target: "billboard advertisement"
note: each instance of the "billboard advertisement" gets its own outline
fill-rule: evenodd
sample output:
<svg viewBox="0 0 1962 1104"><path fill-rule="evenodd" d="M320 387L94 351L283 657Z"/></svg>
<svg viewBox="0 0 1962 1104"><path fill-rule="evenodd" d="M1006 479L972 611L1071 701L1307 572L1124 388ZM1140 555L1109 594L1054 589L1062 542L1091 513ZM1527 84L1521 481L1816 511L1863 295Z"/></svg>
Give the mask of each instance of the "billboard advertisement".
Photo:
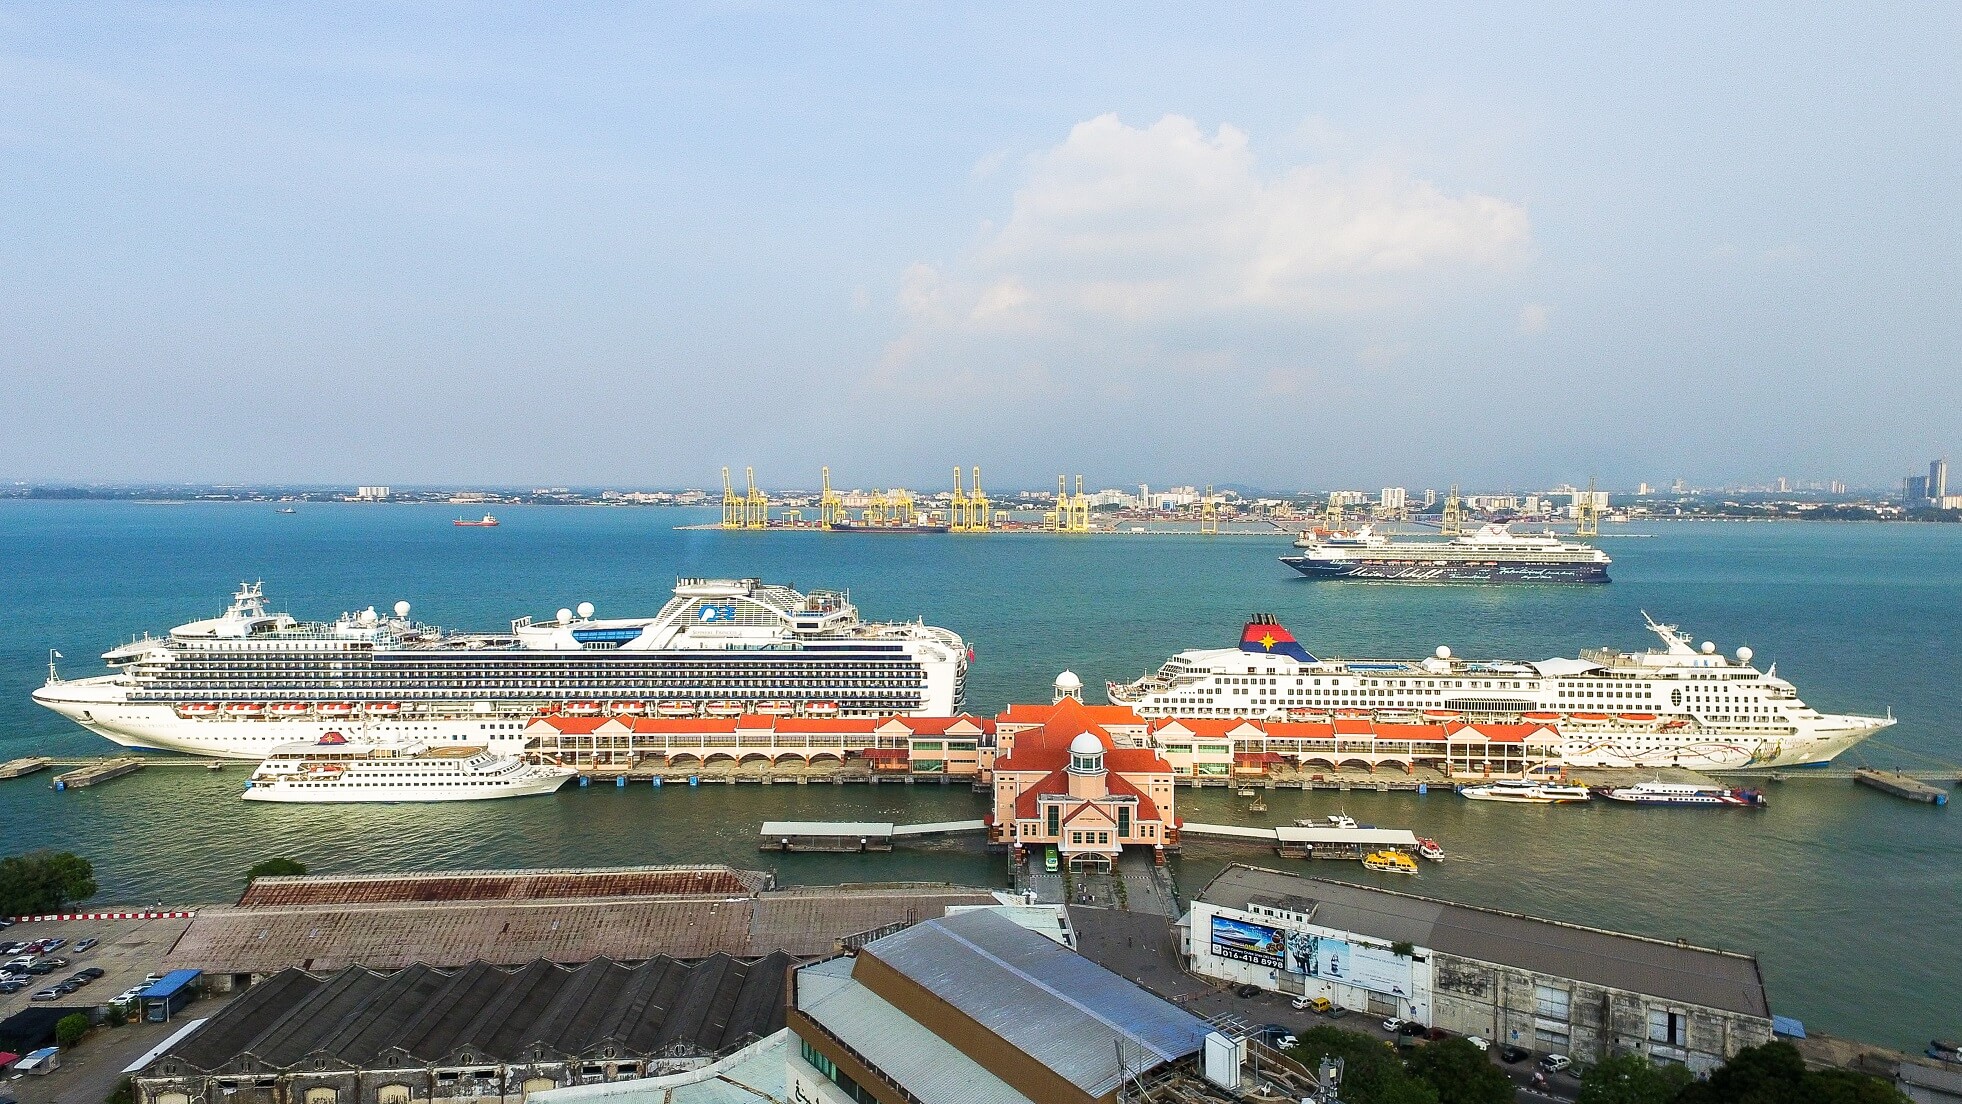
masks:
<svg viewBox="0 0 1962 1104"><path fill-rule="evenodd" d="M1328 937L1308 936L1298 971L1314 978L1355 986L1380 994L1407 998L1412 994L1411 961L1382 948L1353 944L1347 941ZM1290 944L1290 960L1296 959L1296 948Z"/></svg>
<svg viewBox="0 0 1962 1104"><path fill-rule="evenodd" d="M1212 953L1216 956L1277 969L1284 965L1284 937L1278 928L1214 914L1211 919L1210 942Z"/></svg>

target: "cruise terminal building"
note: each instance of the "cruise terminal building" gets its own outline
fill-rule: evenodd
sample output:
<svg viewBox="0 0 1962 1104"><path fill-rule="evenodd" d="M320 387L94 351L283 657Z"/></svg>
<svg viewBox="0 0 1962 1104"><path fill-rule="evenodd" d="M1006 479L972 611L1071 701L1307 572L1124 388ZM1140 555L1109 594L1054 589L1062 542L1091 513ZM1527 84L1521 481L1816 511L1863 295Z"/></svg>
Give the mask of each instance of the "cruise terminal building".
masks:
<svg viewBox="0 0 1962 1104"><path fill-rule="evenodd" d="M1751 956L1452 903L1377 888L1234 864L1199 892L1181 925L1192 972L1234 984L1248 983L1293 996L1319 997L1358 1012L1409 1019L1457 1034L1590 1060L1631 1052L1705 1071L1721 1065L1738 1050L1772 1040L1771 1016L1757 961Z"/></svg>

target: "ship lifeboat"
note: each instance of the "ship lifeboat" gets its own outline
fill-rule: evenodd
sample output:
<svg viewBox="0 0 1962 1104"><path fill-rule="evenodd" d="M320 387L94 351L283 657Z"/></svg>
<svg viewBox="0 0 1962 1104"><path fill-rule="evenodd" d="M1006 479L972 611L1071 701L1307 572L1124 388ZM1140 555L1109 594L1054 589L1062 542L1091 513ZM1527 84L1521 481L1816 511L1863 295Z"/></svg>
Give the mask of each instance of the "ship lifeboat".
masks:
<svg viewBox="0 0 1962 1104"><path fill-rule="evenodd" d="M1365 709L1339 709L1335 711L1335 716L1343 718L1368 718L1374 716L1374 711Z"/></svg>
<svg viewBox="0 0 1962 1104"><path fill-rule="evenodd" d="M1582 713L1578 712L1571 714L1571 718L1576 721L1595 722L1605 722L1610 720L1610 715L1602 713Z"/></svg>
<svg viewBox="0 0 1962 1104"><path fill-rule="evenodd" d="M739 702L731 700L722 700L708 703L704 711L710 717L726 718L740 716L744 711L744 706Z"/></svg>
<svg viewBox="0 0 1962 1104"><path fill-rule="evenodd" d="M804 710L806 715L814 717L830 717L839 715L839 705L834 701L814 701L806 703Z"/></svg>
<svg viewBox="0 0 1962 1104"><path fill-rule="evenodd" d="M219 712L219 706L213 703L186 703L178 706L175 711L182 717L212 716Z"/></svg>
<svg viewBox="0 0 1962 1104"><path fill-rule="evenodd" d="M290 717L304 715L311 711L311 706L306 703L292 702L272 703L267 709L268 714L283 717Z"/></svg>
<svg viewBox="0 0 1962 1104"><path fill-rule="evenodd" d="M697 709L695 703L684 701L663 701L657 708L657 712L661 717L676 718L691 717L696 715Z"/></svg>
<svg viewBox="0 0 1962 1104"><path fill-rule="evenodd" d="M1445 858L1445 853L1442 847L1434 839L1421 837L1418 841L1418 855L1426 860L1441 861Z"/></svg>
<svg viewBox="0 0 1962 1104"><path fill-rule="evenodd" d="M1666 722L1659 727L1663 731L1671 731L1688 727L1689 721L1678 718Z"/></svg>
<svg viewBox="0 0 1962 1104"><path fill-rule="evenodd" d="M320 714L327 716L345 717L355 712L355 707L352 703L338 702L321 703L317 708Z"/></svg>
<svg viewBox="0 0 1962 1104"><path fill-rule="evenodd" d="M1286 712L1290 721L1305 722L1323 720L1327 717L1326 711L1310 709L1291 709Z"/></svg>
<svg viewBox="0 0 1962 1104"><path fill-rule="evenodd" d="M368 713L391 715L399 713L401 708L400 703L388 702L373 702L366 704L365 709Z"/></svg>
<svg viewBox="0 0 1962 1104"><path fill-rule="evenodd" d="M769 700L757 704L754 708L753 712L758 715L769 716L788 716L794 714L796 710L794 703L787 700Z"/></svg>
<svg viewBox="0 0 1962 1104"><path fill-rule="evenodd" d="M1648 713L1624 713L1617 715L1617 719L1626 722L1646 723L1656 721L1657 715Z"/></svg>
<svg viewBox="0 0 1962 1104"><path fill-rule="evenodd" d="M613 701L609 707L611 712L618 715L641 715L647 713L647 703L640 701Z"/></svg>
<svg viewBox="0 0 1962 1104"><path fill-rule="evenodd" d="M1428 720L1450 720L1463 718L1462 712L1454 710L1424 710L1421 715Z"/></svg>
<svg viewBox="0 0 1962 1104"><path fill-rule="evenodd" d="M262 715L265 708L261 703L237 702L224 705L224 712L231 715L254 716Z"/></svg>
<svg viewBox="0 0 1962 1104"><path fill-rule="evenodd" d="M599 714L602 710L600 703L589 701L572 701L564 704L564 713L570 716L591 716Z"/></svg>
<svg viewBox="0 0 1962 1104"><path fill-rule="evenodd" d="M1557 721L1563 718L1563 714L1556 712L1535 711L1522 714L1523 719L1530 721L1540 721L1544 722Z"/></svg>

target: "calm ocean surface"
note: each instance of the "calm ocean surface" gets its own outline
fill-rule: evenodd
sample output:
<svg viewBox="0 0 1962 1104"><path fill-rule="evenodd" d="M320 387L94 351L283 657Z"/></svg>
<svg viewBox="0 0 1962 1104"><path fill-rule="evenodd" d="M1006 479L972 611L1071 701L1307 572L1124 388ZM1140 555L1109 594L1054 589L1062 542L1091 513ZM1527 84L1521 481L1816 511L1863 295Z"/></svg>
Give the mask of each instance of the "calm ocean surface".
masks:
<svg viewBox="0 0 1962 1104"><path fill-rule="evenodd" d="M713 511L498 507L499 529L455 529L446 507L301 505L293 516L256 503L168 505L0 502L0 759L31 753L104 753L110 746L28 701L56 648L67 676L100 673L99 653L132 634L219 613L238 579L263 578L273 606L308 619L409 599L419 620L480 629L592 600L602 615L654 612L679 575L755 576L850 591L869 618L921 618L963 633L978 649L968 707L989 713L1012 701L1046 700L1054 674L1069 666L1090 686L1143 673L1182 647L1231 645L1248 613L1275 612L1313 652L1416 657L1446 643L1462 656L1569 657L1582 645L1649 646L1641 609L1729 650L1748 643L1822 711L1895 712L1903 723L1841 761L1912 766L1962 762L1962 525L1681 524L1613 530L1614 584L1588 589L1410 588L1306 581L1277 563L1285 537L865 537L674 530ZM1336 810L1439 838L1452 856L1398 889L1758 953L1776 1009L1826 1031L1918 1048L1930 1036L1962 1034L1962 803L1942 810L1903 802L1839 781L1813 779L1774 785L1768 812L1489 806L1449 795L1272 795L1269 823ZM979 815L983 803L961 787L599 787L476 807L250 807L236 798L242 775L171 768L64 795L48 790L46 776L0 784L0 852L65 847L93 860L105 903L210 901L236 895L243 869L264 856L294 855L319 872L710 861L773 868L791 883L914 877L1002 885L1004 868L970 840L871 857L762 855L753 846L764 819L936 820ZM1277 865L1271 852L1193 843L1174 868L1189 893L1232 858ZM1216 790L1179 798L1191 819L1233 821L1232 798ZM1358 868L1317 863L1313 873L1367 880Z"/></svg>

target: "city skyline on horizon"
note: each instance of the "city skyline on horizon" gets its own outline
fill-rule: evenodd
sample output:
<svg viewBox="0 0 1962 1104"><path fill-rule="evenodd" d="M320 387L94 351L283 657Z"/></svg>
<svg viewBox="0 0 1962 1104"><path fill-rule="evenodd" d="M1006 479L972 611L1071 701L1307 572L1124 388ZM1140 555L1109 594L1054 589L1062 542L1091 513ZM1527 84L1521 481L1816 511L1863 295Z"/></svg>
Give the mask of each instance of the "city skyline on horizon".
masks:
<svg viewBox="0 0 1962 1104"><path fill-rule="evenodd" d="M1461 6L1415 18L1364 6L1248 8L1229 24L1170 8L810 11L786 5L574 13L326 13L301 6L184 9L55 3L0 16L0 102L11 171L0 180L0 364L15 422L0 446L0 470L25 480L651 486L710 479L723 463L799 473L817 463L924 484L954 458L1007 485L1041 486L1050 467L1289 487L1308 471L1332 485L1461 481L1491 487L1794 479L1897 486L1904 454L1942 455L1962 433L1962 395L1947 379L1961 357L1962 215L1944 198L1962 163L1949 123L1962 100L1962 10L1720 12L1685 4L1633 11Z"/></svg>

